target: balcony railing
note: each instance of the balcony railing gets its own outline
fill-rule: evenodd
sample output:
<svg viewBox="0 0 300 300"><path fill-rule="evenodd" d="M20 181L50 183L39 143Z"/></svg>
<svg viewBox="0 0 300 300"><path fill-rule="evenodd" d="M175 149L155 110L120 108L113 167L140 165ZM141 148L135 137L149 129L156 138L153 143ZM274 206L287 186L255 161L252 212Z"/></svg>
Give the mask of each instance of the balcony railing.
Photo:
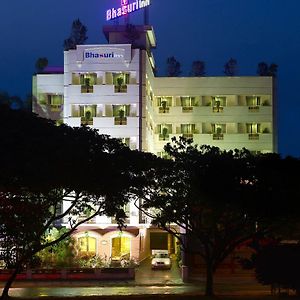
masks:
<svg viewBox="0 0 300 300"><path fill-rule="evenodd" d="M88 224L96 224L96 217L93 218L88 221L84 223ZM81 217L78 217L78 222L80 222L86 219L88 217L83 216L79 216Z"/></svg>
<svg viewBox="0 0 300 300"><path fill-rule="evenodd" d="M81 125L93 125L93 118L90 118L88 119L84 117L81 117Z"/></svg>
<svg viewBox="0 0 300 300"><path fill-rule="evenodd" d="M169 113L169 107L159 107L159 113Z"/></svg>
<svg viewBox="0 0 300 300"><path fill-rule="evenodd" d="M127 117L115 117L114 121L114 125L127 125Z"/></svg>
<svg viewBox="0 0 300 300"><path fill-rule="evenodd" d="M193 137L193 133L183 133L182 136L187 139L192 139Z"/></svg>
<svg viewBox="0 0 300 300"><path fill-rule="evenodd" d="M225 107L219 106L213 106L212 112L213 111L214 113L218 112L216 113L220 112L223 112L224 108Z"/></svg>
<svg viewBox="0 0 300 300"><path fill-rule="evenodd" d="M81 93L93 93L93 86L82 85L81 88Z"/></svg>
<svg viewBox="0 0 300 300"><path fill-rule="evenodd" d="M249 106L248 108L249 112L259 112L259 106Z"/></svg>
<svg viewBox="0 0 300 300"><path fill-rule="evenodd" d="M159 134L159 140L161 141L164 140L162 141L169 140L169 134Z"/></svg>
<svg viewBox="0 0 300 300"><path fill-rule="evenodd" d="M60 112L62 109L62 105L61 104L57 105L52 105L51 103L50 108L51 112Z"/></svg>
<svg viewBox="0 0 300 300"><path fill-rule="evenodd" d="M214 133L213 136L213 140L223 140L224 139L224 135L221 133Z"/></svg>
<svg viewBox="0 0 300 300"><path fill-rule="evenodd" d="M258 140L259 138L259 134L257 133L249 133L248 136L249 140Z"/></svg>
<svg viewBox="0 0 300 300"><path fill-rule="evenodd" d="M191 106L183 106L182 108L182 112L186 113L193 112L193 107Z"/></svg>
<svg viewBox="0 0 300 300"><path fill-rule="evenodd" d="M114 88L114 92L117 93L127 93L127 85L123 85L119 86L120 85L115 85Z"/></svg>

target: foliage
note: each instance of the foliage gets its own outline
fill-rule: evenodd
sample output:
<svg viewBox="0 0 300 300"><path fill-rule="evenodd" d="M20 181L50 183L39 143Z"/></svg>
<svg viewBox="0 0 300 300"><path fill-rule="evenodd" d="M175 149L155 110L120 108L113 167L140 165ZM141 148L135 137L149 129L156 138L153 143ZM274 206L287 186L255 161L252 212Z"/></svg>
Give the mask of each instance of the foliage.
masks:
<svg viewBox="0 0 300 300"><path fill-rule="evenodd" d="M40 267L45 268L67 267L71 267L74 265L75 249L75 241L70 235L62 241L48 248L46 248L37 253L37 257L40 264ZM64 228L58 229L52 228L46 238L47 241L52 241L58 238L67 230Z"/></svg>
<svg viewBox="0 0 300 300"><path fill-rule="evenodd" d="M101 268L106 266L106 262L105 261L101 256L93 254L80 254L76 256L76 264L81 268Z"/></svg>
<svg viewBox="0 0 300 300"><path fill-rule="evenodd" d="M133 153L118 140L110 138L86 127L72 128L64 125L57 127L52 121L39 118L32 114L19 111L13 111L1 106L0 113L0 136L1 140L0 157L0 232L1 248L6 247L6 251L15 255L14 272L3 292L3 297L7 296L9 288L16 275L32 258L38 252L48 247L52 247L72 234L77 227L100 214L117 217L121 225L123 221L122 209L128 201L128 195L130 188L138 183L135 177L135 166L130 158L139 157L138 153ZM47 240L47 233L58 223L68 224L68 229L53 240ZM61 205L63 198L70 203L68 209L61 211ZM79 218L87 208L92 212L85 218Z"/></svg>
<svg viewBox="0 0 300 300"><path fill-rule="evenodd" d="M237 74L237 60L232 58L230 58L228 62L227 61L225 65L224 66L224 74L227 76L236 76Z"/></svg>
<svg viewBox="0 0 300 300"><path fill-rule="evenodd" d="M254 156L247 150L224 151L218 148L204 145L199 147L192 145L192 141L182 138L178 141L173 138L173 144L167 144L165 150L172 159L159 164L155 171L156 182L151 182L145 193L143 210L148 216L153 218L153 223L166 230L178 238L186 254L199 254L206 263L206 295L213 295L213 275L218 267L238 245L252 238L273 232L285 224L287 219L291 220L299 217L295 209L299 205L293 199L300 194L296 189L298 176L291 176L299 165L299 161L292 168L292 160L281 160L279 156L274 154ZM286 203L289 198L289 205L283 207L282 203ZM187 262L183 259L183 265Z"/></svg>
<svg viewBox="0 0 300 300"><path fill-rule="evenodd" d="M276 77L277 75L278 65L273 63L269 65L265 62L260 62L258 65L257 70L257 74L260 76L269 76Z"/></svg>
<svg viewBox="0 0 300 300"><path fill-rule="evenodd" d="M77 19L73 21L71 31L70 37L64 40L64 50L67 51L72 49L76 49L76 45L83 45L88 38L86 34L87 34L87 30L86 26L83 25L79 19Z"/></svg>
<svg viewBox="0 0 300 300"><path fill-rule="evenodd" d="M286 288L294 289L300 292L300 280L299 276L300 264L300 244L282 244L280 245L267 247L258 253L256 260L256 264L255 271L257 280L264 285L271 285Z"/></svg>
<svg viewBox="0 0 300 300"><path fill-rule="evenodd" d="M167 76L170 77L178 77L181 73L181 66L180 62L178 62L174 56L167 58Z"/></svg>
<svg viewBox="0 0 300 300"><path fill-rule="evenodd" d="M8 92L0 91L0 106L6 106L12 109L26 109L26 100L24 103L20 97L16 96L12 96L7 93Z"/></svg>
<svg viewBox="0 0 300 300"><path fill-rule="evenodd" d="M35 66L37 73L39 73L43 71L48 65L48 59L45 57L42 57L38 58L35 64Z"/></svg>
<svg viewBox="0 0 300 300"><path fill-rule="evenodd" d="M192 69L190 75L193 76L197 77L204 76L205 76L205 62L203 61L201 61L197 60L199 61L194 61L192 65Z"/></svg>

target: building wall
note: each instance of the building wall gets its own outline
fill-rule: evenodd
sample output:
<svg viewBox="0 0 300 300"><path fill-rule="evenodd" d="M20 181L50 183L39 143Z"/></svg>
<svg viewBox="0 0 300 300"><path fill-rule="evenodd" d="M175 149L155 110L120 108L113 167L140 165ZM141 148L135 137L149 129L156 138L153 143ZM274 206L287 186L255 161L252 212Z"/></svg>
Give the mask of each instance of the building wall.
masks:
<svg viewBox="0 0 300 300"><path fill-rule="evenodd" d="M152 54L145 50L133 49L130 44L110 44L108 45L79 45L76 50L70 50L64 53L64 74L37 74L33 79L33 93L36 104L33 110L41 116L56 119L63 117L64 122L71 126L80 126L84 124L98 129L100 134L107 134L117 138L121 138L133 149L138 149L164 156L163 146L174 136L178 137L182 135L193 139L195 143L218 146L222 149L247 148L252 151L269 152L276 151L276 130L274 124L274 107L273 82L271 77L187 77L179 78L155 77L153 73L154 62ZM96 237L98 255L110 257L112 247L111 239L119 233L112 217L98 216L77 230L76 236L79 237L87 231ZM158 230L149 226L150 220L141 221L140 214L134 204L130 203L128 209L128 225L139 230L138 235L131 235L131 257L142 260L150 255L150 232ZM45 99L56 102L55 95L62 95L64 101L60 111L55 116L47 111L57 107L52 103L45 103ZM123 74L127 84L116 85L117 74ZM116 115L115 109L123 106L128 116ZM94 54L112 54L100 63ZM94 232L95 228L101 229L110 228L110 232L103 235ZM249 104L249 97L256 97L257 104ZM168 105L164 107L161 101L167 101ZM183 104L187 98L191 105ZM67 209L68 205L66 201L62 208ZM112 52L117 55L113 57Z"/></svg>

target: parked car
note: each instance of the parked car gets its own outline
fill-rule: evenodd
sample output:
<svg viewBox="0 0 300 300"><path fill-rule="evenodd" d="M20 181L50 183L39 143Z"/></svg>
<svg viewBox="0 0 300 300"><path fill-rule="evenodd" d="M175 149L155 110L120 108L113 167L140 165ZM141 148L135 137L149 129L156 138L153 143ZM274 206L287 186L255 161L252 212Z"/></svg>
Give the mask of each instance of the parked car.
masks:
<svg viewBox="0 0 300 300"><path fill-rule="evenodd" d="M151 268L154 269L171 269L172 263L172 262L167 250L153 250L154 253L153 254L151 262Z"/></svg>

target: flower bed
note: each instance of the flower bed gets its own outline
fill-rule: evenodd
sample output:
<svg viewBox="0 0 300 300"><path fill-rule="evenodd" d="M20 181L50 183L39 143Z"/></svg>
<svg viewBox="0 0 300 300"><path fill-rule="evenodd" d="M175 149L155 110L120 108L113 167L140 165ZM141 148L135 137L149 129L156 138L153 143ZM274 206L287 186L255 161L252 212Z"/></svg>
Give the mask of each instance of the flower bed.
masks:
<svg viewBox="0 0 300 300"><path fill-rule="evenodd" d="M75 268L77 269L71 268L73 269L33 269L22 272L17 275L16 280L73 280L130 280L135 278L135 268ZM9 277L13 270L0 270L0 281L6 281Z"/></svg>

